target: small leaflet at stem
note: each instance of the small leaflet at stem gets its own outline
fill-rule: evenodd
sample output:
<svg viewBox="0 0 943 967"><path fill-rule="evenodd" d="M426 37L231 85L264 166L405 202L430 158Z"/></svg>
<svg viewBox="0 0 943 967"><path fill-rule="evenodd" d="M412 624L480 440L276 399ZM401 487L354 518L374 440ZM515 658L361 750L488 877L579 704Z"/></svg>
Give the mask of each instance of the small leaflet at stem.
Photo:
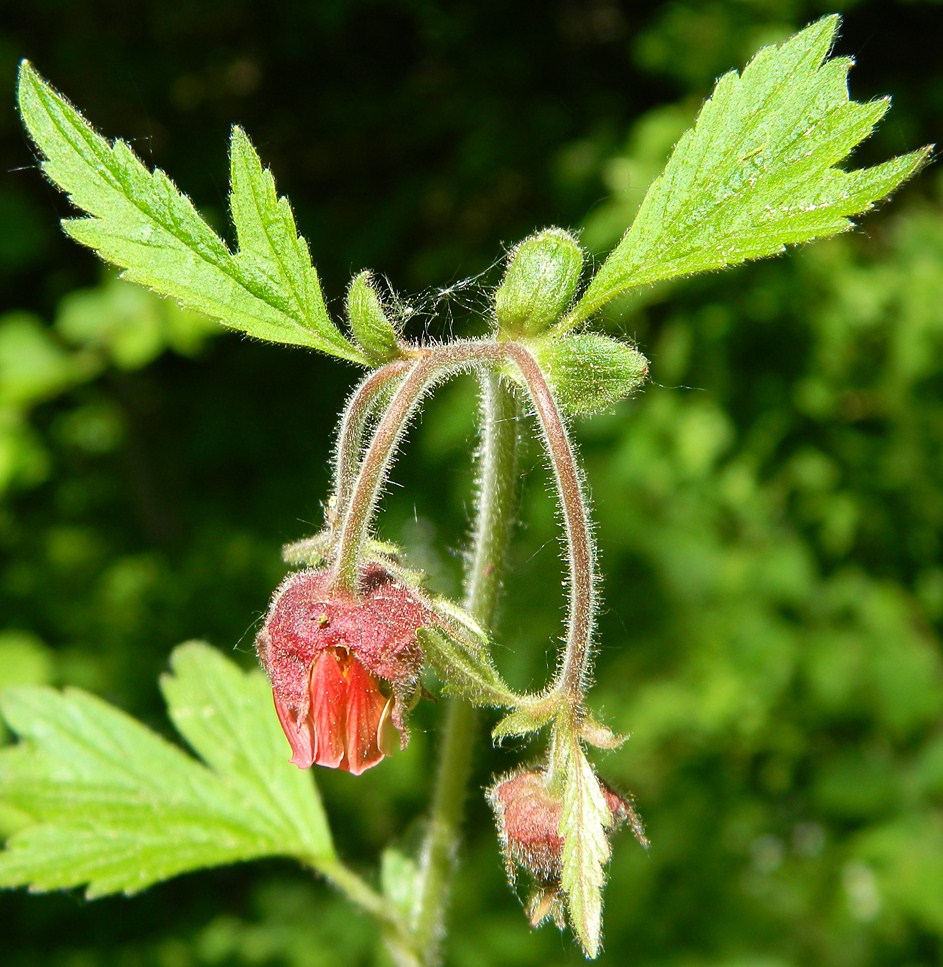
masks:
<svg viewBox="0 0 943 967"><path fill-rule="evenodd" d="M62 220L65 232L123 270L123 277L157 291L255 338L310 347L359 364L368 362L362 352L346 340L329 318L304 241L298 237L287 201L277 200L270 172L264 171L247 138L237 129L233 146L233 210L242 251L235 256L162 170L149 171L124 141L109 142L99 135L70 103L45 82L27 61L21 62L18 92L22 120L43 157L43 171L89 216Z"/></svg>
<svg viewBox="0 0 943 967"><path fill-rule="evenodd" d="M559 707L559 703L554 701L537 699L516 709L501 719L491 732L492 740L497 744L505 738L516 736L524 736L539 731L553 719Z"/></svg>
<svg viewBox="0 0 943 967"><path fill-rule="evenodd" d="M860 103L848 98L847 75L852 63L848 58L827 59L839 25L838 16L825 16L780 45L763 48L739 75L735 70L721 77L693 127L679 140L662 175L650 186L631 228L609 256L576 306L559 328L571 329L622 292L660 280L711 270L782 252L785 246L841 233L854 226L849 216L864 213L895 190L921 167L932 151L929 146L872 167L846 171L836 167L868 136L889 108L889 98Z"/></svg>

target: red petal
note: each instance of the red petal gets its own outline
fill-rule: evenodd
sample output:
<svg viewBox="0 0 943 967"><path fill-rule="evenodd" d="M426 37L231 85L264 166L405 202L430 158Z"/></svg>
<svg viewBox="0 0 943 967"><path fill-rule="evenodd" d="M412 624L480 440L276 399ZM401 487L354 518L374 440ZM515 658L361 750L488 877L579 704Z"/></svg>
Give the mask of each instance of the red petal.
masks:
<svg viewBox="0 0 943 967"><path fill-rule="evenodd" d="M385 757L378 744L378 732L388 701L380 692L377 681L355 658L350 663L347 671L346 760L340 766L356 776L379 762Z"/></svg>
<svg viewBox="0 0 943 967"><path fill-rule="evenodd" d="M285 734L292 748L293 756L290 761L300 768L305 769L310 767L314 762L316 740L310 725L310 720L306 717L302 723L298 723L295 714L275 696L274 702L277 714Z"/></svg>
<svg viewBox="0 0 943 967"><path fill-rule="evenodd" d="M310 702L309 717L315 740L314 763L331 768L344 767L342 763L345 754L348 686L341 663L333 649L327 649L317 656L312 665L310 679Z"/></svg>

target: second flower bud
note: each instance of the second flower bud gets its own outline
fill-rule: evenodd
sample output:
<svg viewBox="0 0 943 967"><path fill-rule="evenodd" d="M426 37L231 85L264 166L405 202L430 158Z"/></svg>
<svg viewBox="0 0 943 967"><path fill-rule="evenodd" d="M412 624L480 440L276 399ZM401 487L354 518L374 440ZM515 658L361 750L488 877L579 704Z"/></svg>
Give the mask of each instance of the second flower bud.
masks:
<svg viewBox="0 0 943 967"><path fill-rule="evenodd" d="M501 337L511 339L538 335L554 324L569 308L576 293L582 269L583 254L572 234L558 228L550 228L537 233L522 241L510 254L504 278L495 296L495 311Z"/></svg>

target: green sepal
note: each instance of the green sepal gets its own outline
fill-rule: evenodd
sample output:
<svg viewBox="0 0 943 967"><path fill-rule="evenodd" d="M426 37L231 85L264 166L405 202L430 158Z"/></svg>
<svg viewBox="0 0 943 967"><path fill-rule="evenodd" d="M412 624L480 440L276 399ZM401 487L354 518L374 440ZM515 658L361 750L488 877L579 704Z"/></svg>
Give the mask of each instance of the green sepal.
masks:
<svg viewBox="0 0 943 967"><path fill-rule="evenodd" d="M380 365L402 356L398 341L398 332L386 314L372 281L372 272L365 270L353 278L348 290L346 307L348 320L351 331L357 342L374 364Z"/></svg>
<svg viewBox="0 0 943 967"><path fill-rule="evenodd" d="M512 339L536 335L546 330L566 312L574 298L582 270L583 254L576 240L567 232L558 228L550 228L537 233L524 240L510 254L504 278L496 293L495 306L500 336Z"/></svg>
<svg viewBox="0 0 943 967"><path fill-rule="evenodd" d="M581 333L562 337L531 347L564 412L571 415L596 413L602 411L639 390L648 378L648 360L636 348L615 339L596 333Z"/></svg>
<svg viewBox="0 0 943 967"><path fill-rule="evenodd" d="M614 732L608 727L591 716L587 715L580 724L578 732L581 739L594 747L606 750L614 750L624 744L628 737Z"/></svg>
<svg viewBox="0 0 943 967"><path fill-rule="evenodd" d="M519 699L505 682L495 667L485 644L455 625L443 623L437 626L420 628L417 638L427 660L443 684L446 694L457 694L476 705L501 706L511 706L519 704Z"/></svg>
<svg viewBox="0 0 943 967"><path fill-rule="evenodd" d="M545 701L519 707L500 720L492 730L491 735L493 741L496 745L504 738L516 736L523 736L539 731L554 718L557 706L553 703Z"/></svg>
<svg viewBox="0 0 943 967"><path fill-rule="evenodd" d="M564 766L563 803L559 832L563 842L561 876L560 883L565 894L568 920L588 959L593 959L599 954L602 938L602 896L611 849L607 831L613 824L613 817L601 790L599 780L574 735L563 739L563 762Z"/></svg>
<svg viewBox="0 0 943 967"><path fill-rule="evenodd" d="M319 568L326 566L330 561L333 553L336 536L330 529L324 529L316 534L284 545L281 547L282 560L289 565ZM397 565L401 556L401 549L395 543L369 539L365 543L363 556L365 560L382 562L384 566L391 567ZM420 584L423 576L419 575L416 580L409 581L410 584Z"/></svg>

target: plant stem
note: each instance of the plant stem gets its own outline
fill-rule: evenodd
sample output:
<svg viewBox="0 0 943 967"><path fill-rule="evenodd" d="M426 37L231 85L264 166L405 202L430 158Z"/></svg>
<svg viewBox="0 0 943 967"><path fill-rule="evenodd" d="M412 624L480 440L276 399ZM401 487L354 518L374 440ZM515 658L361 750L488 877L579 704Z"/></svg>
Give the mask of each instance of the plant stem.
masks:
<svg viewBox="0 0 943 967"><path fill-rule="evenodd" d="M423 967L421 961L416 957L406 925L396 913L386 898L377 892L364 880L340 860L319 857L309 861L310 865L337 888L353 903L372 916L380 928L385 943L397 967Z"/></svg>
<svg viewBox="0 0 943 967"><path fill-rule="evenodd" d="M485 628L492 623L499 595L504 561L517 508L516 466L518 443L518 407L515 399L493 372L484 372L481 377L482 440L479 454L480 466L478 489L477 517L471 552L467 561L466 574L465 606Z"/></svg>
<svg viewBox="0 0 943 967"><path fill-rule="evenodd" d="M518 440L517 402L492 371L481 374L482 425L476 520L472 550L467 561L465 606L485 628L493 623L507 547L516 510L516 463ZM470 770L475 711L469 703L457 697L451 698L439 755L439 766L423 854L419 895L413 923L415 947L426 967L438 963L441 928Z"/></svg>
<svg viewBox="0 0 943 967"><path fill-rule="evenodd" d="M368 378L349 404L338 450L338 488L346 497L338 503L338 527L333 568L336 586L351 593L356 590L360 557L380 495L402 435L421 399L437 381L469 365L479 369L482 389L482 436L474 545L467 561L465 605L482 626L491 627L501 582L501 574L516 507L517 403L494 369L510 362L520 371L535 409L553 472L566 533L569 594L567 646L549 696L557 695L562 703L556 723L575 737L589 674L595 611L595 549L579 470L563 417L536 358L521 344L472 341L428 349L412 363L373 382ZM432 967L439 962L439 941L470 770L475 714L473 706L457 697L450 701L439 757L439 764L420 871L416 902L405 947L395 920L381 917L388 947L399 963ZM393 378L401 380L378 423L365 452L359 444L378 392Z"/></svg>
<svg viewBox="0 0 943 967"><path fill-rule="evenodd" d="M331 523L341 518L345 512L363 450L363 441L368 421L380 395L405 373L410 365L404 360L396 360L383 366L366 377L352 394L343 412L340 424L335 454L334 504L331 510Z"/></svg>
<svg viewBox="0 0 943 967"><path fill-rule="evenodd" d="M428 350L411 365L385 410L374 432L350 489L349 500L339 515L336 550L333 568L336 589L352 593L356 590L361 549L367 537L376 506L401 438L420 401L433 385L451 373L471 366L491 363L503 357L502 348L495 343L480 341L454 343Z"/></svg>
<svg viewBox="0 0 943 967"><path fill-rule="evenodd" d="M566 648L553 689L565 700L566 712L576 721L582 713L582 704L589 677L596 605L595 548L579 469L562 415L537 361L523 345L508 343L505 348L524 377L540 423L553 471L566 531L569 591L568 626Z"/></svg>
<svg viewBox="0 0 943 967"><path fill-rule="evenodd" d="M355 872L339 860L317 857L310 865L342 892L348 899L371 915L385 928L397 927L399 926L391 915L389 902Z"/></svg>
<svg viewBox="0 0 943 967"><path fill-rule="evenodd" d="M337 588L351 592L356 591L360 553L382 487L385 481L399 441L435 370L434 364L428 357L412 364L379 422L361 462L357 476L350 489L350 498L340 515L334 571Z"/></svg>

